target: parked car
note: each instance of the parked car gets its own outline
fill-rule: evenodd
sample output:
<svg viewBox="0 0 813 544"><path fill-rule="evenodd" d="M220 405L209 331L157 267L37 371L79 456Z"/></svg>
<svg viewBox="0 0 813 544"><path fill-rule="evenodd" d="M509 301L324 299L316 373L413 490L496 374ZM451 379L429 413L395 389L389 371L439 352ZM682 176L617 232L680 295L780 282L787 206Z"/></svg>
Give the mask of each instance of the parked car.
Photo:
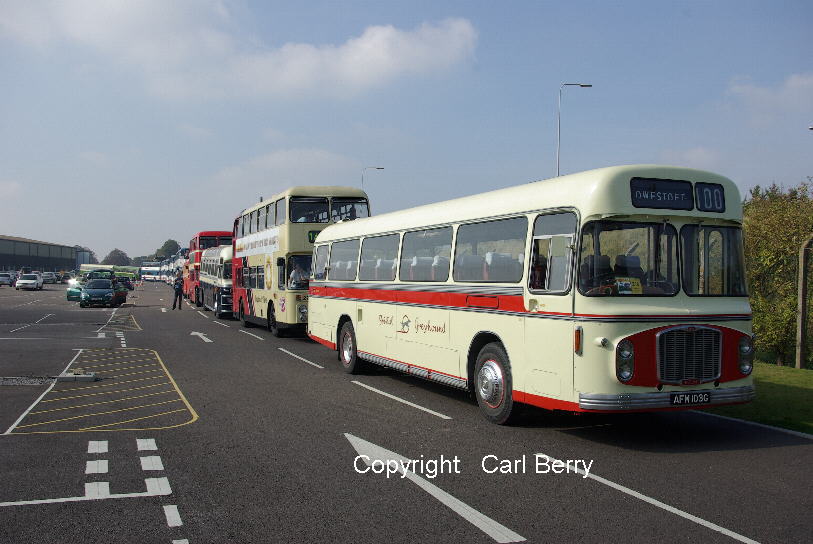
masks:
<svg viewBox="0 0 813 544"><path fill-rule="evenodd" d="M134 285L129 277L116 277L116 282L121 285L125 286L128 290L132 291L134 289Z"/></svg>
<svg viewBox="0 0 813 544"><path fill-rule="evenodd" d="M55 273L51 272L43 272L42 276L43 278L43 283L57 284L57 278Z"/></svg>
<svg viewBox="0 0 813 544"><path fill-rule="evenodd" d="M17 281L15 287L18 291L20 289L35 290L39 290L43 288L43 283L42 276L33 273L31 274L23 274Z"/></svg>
<svg viewBox="0 0 813 544"><path fill-rule="evenodd" d="M4 285L13 286L14 281L12 275L9 273L0 273L0 286Z"/></svg>
<svg viewBox="0 0 813 544"><path fill-rule="evenodd" d="M82 289L80 297L80 307L84 307L96 305L107 305L112 307L126 302L127 292L127 288L123 286L117 285L107 279L91 279L86 283Z"/></svg>
<svg viewBox="0 0 813 544"><path fill-rule="evenodd" d="M72 278L71 274L67 273L65 273L61 275L60 281L63 285L69 283Z"/></svg>

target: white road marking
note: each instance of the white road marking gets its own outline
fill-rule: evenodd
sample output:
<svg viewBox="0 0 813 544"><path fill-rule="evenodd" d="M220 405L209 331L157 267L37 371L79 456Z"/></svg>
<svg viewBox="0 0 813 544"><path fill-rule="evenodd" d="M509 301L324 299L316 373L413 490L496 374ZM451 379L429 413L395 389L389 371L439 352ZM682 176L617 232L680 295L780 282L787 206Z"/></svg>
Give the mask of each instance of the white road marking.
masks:
<svg viewBox="0 0 813 544"><path fill-rule="evenodd" d="M361 386L367 389L389 398L431 414L443 419L452 419L451 417L424 407L393 395L357 381L353 380L351 383Z"/></svg>
<svg viewBox="0 0 813 544"><path fill-rule="evenodd" d="M43 317L35 322L35 324L37 324L51 316L56 315L54 314L48 314Z"/></svg>
<svg viewBox="0 0 813 544"><path fill-rule="evenodd" d="M56 383L55 379L51 384L29 407L3 434L8 435L28 414L39 402L43 398L52 390ZM76 354L60 374L64 374L67 370L76 360L81 354L84 348L78 349Z"/></svg>
<svg viewBox="0 0 813 544"><path fill-rule="evenodd" d="M148 491L142 492L119 494L109 494L109 482L93 482L96 484L104 484L108 486L107 489L103 486L95 486L88 488L90 484L86 484L86 493L84 496L74 497L34 500L10 502L0 502L0 507L17 506L71 502L78 502L94 500L115 499L159 496L170 495L172 492L167 478L153 478L144 480ZM107 494L103 493L107 490Z"/></svg>
<svg viewBox="0 0 813 544"><path fill-rule="evenodd" d="M31 324L28 324L17 328L10 331L8 331L12 333L17 331L20 330L27 328L31 326Z"/></svg>
<svg viewBox="0 0 813 544"><path fill-rule="evenodd" d="M636 498L710 529L719 532L736 540L749 544L759 544L758 542L708 521L683 511L621 485L586 471L576 466L575 471L584 477L589 478ZM557 460L552 457L548 456L553 463ZM539 453L535 455L541 456L546 454Z"/></svg>
<svg viewBox="0 0 813 544"><path fill-rule="evenodd" d="M206 336L206 335L200 332L194 331L190 333L190 335L195 336L197 336L202 340L207 343L210 343L214 341L210 339Z"/></svg>
<svg viewBox="0 0 813 544"><path fill-rule="evenodd" d="M281 351L308 364L318 368L323 369L324 367L320 365L303 358L302 357L287 350L283 348L277 348Z"/></svg>
<svg viewBox="0 0 813 544"><path fill-rule="evenodd" d="M499 543L521 542L526 540L525 538L478 511L409 470L404 471L403 467L409 460L400 455L350 434L344 434L359 455L365 455L362 459L370 467L374 461L386 463L391 460L396 462L394 468L407 479L413 482L449 508Z"/></svg>
<svg viewBox="0 0 813 544"><path fill-rule="evenodd" d="M259 340L264 341L264 338L258 336L252 333L242 330L240 330L241 333L246 334L255 338Z"/></svg>
<svg viewBox="0 0 813 544"><path fill-rule="evenodd" d="M166 313L167 311L167 309L163 307L161 309L162 313Z"/></svg>
<svg viewBox="0 0 813 544"><path fill-rule="evenodd" d="M137 439L137 447L138 451L155 451L158 449L154 439Z"/></svg>
<svg viewBox="0 0 813 544"><path fill-rule="evenodd" d="M85 497L92 500L106 498L110 497L109 482L90 482L85 484Z"/></svg>
<svg viewBox="0 0 813 544"><path fill-rule="evenodd" d="M223 326L229 328L229 325L227 325L223 323L216 320L213 322L221 326Z"/></svg>
<svg viewBox="0 0 813 544"><path fill-rule="evenodd" d="M168 527L177 527L183 525L178 509L176 505L165 505L163 506L167 522Z"/></svg>
<svg viewBox="0 0 813 544"><path fill-rule="evenodd" d="M691 411L695 413L727 420L754 426L771 430L810 440L813 440L813 434L810 434L778 427L745 420L697 410Z"/></svg>
<svg viewBox="0 0 813 544"><path fill-rule="evenodd" d="M142 470L146 471L155 470L160 471L165 470L160 456L147 456L145 457L140 457L140 459Z"/></svg>
<svg viewBox="0 0 813 544"><path fill-rule="evenodd" d="M98 453L108 453L108 441L89 441L88 445L88 449L87 453L91 454Z"/></svg>
<svg viewBox="0 0 813 544"><path fill-rule="evenodd" d="M96 460L94 461L86 461L86 467L85 474L104 474L108 472L108 460Z"/></svg>
<svg viewBox="0 0 813 544"><path fill-rule="evenodd" d="M189 544L189 540L187 539L179 539L178 540L174 540L173 539L172 544Z"/></svg>
<svg viewBox="0 0 813 544"><path fill-rule="evenodd" d="M207 319L208 319L208 315L207 317L203 312L199 311L196 312L201 315L203 317Z"/></svg>

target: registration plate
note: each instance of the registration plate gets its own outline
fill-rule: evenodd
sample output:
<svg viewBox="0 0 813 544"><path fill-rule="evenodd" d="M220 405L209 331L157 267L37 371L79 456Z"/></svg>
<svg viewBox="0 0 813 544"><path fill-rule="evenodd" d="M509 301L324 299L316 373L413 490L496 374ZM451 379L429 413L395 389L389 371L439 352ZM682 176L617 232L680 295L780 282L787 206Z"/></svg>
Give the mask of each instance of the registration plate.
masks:
<svg viewBox="0 0 813 544"><path fill-rule="evenodd" d="M691 392L687 393L670 393L670 404L674 406L693 405L706 404L710 402L710 392Z"/></svg>

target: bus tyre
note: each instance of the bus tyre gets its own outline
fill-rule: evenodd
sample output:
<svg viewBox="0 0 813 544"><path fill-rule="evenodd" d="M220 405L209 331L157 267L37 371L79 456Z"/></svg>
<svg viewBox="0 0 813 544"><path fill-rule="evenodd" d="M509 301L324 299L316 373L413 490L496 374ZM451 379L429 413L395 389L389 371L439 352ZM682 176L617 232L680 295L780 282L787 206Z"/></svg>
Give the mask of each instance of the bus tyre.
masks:
<svg viewBox="0 0 813 544"><path fill-rule="evenodd" d="M216 319L220 319L222 317L222 313L220 309L220 304L219 297L215 295L213 309L214 315Z"/></svg>
<svg viewBox="0 0 813 544"><path fill-rule="evenodd" d="M198 307L202 306L202 301L200 296L200 292L197 288L194 293L194 296L195 306Z"/></svg>
<svg viewBox="0 0 813 544"><path fill-rule="evenodd" d="M244 315L243 304L241 300L241 303L239 313L239 318L242 323L243 328L248 328L252 327L252 325L246 318L245 313Z"/></svg>
<svg viewBox="0 0 813 544"><path fill-rule="evenodd" d="M275 313L273 304L269 304L268 308L267 317L267 327L268 329L274 337L279 337L283 336L282 332L275 318Z"/></svg>
<svg viewBox="0 0 813 544"><path fill-rule="evenodd" d="M478 355L475 365L474 374L474 386L476 399L483 415L493 423L502 425L508 423L514 410L512 395L512 380L509 359L501 343L490 343L483 347Z"/></svg>
<svg viewBox="0 0 813 544"><path fill-rule="evenodd" d="M358 357L356 339L353 325L351 321L347 321L343 325L339 336L338 353L344 371L350 374L357 374L363 369L363 363Z"/></svg>

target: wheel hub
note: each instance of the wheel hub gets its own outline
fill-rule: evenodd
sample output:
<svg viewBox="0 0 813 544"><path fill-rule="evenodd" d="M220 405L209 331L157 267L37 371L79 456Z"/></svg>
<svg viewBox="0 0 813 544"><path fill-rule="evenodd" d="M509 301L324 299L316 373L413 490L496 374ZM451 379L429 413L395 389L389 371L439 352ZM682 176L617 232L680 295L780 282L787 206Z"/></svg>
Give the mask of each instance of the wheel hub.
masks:
<svg viewBox="0 0 813 544"><path fill-rule="evenodd" d="M350 334L346 334L343 336L342 347L342 359L344 364L347 365L350 363L352 356L353 351L352 338Z"/></svg>
<svg viewBox="0 0 813 544"><path fill-rule="evenodd" d="M483 364L478 374L477 381L478 390L480 398L490 407L495 408L502 405L505 386L501 367L494 360L489 360Z"/></svg>

